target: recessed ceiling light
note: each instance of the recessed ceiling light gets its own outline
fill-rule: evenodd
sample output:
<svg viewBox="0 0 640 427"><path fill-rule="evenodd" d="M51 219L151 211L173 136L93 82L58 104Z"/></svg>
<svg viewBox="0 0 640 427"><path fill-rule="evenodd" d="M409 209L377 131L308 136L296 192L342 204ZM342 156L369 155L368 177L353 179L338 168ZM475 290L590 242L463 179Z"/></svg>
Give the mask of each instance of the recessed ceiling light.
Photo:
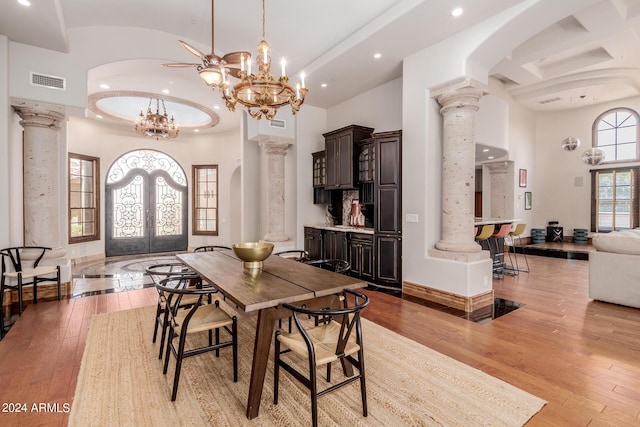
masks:
<svg viewBox="0 0 640 427"><path fill-rule="evenodd" d="M194 129L194 132L198 133L199 131L199 129Z"/></svg>
<svg viewBox="0 0 640 427"><path fill-rule="evenodd" d="M162 89L162 90L161 92L165 94L169 94L171 92L167 89Z"/></svg>
<svg viewBox="0 0 640 427"><path fill-rule="evenodd" d="M372 56L376 59L382 58L380 57L382 56L381 53L376 53Z"/></svg>
<svg viewBox="0 0 640 427"><path fill-rule="evenodd" d="M487 158L490 160L496 158L493 156L488 156Z"/></svg>
<svg viewBox="0 0 640 427"><path fill-rule="evenodd" d="M18 0L18 3L21 5L29 7L31 6L31 2L28 0Z"/></svg>
<svg viewBox="0 0 640 427"><path fill-rule="evenodd" d="M100 84L100 88L105 89L110 89L110 86L108 85L109 84L104 83Z"/></svg>
<svg viewBox="0 0 640 427"><path fill-rule="evenodd" d="M101 119L103 118L103 116L98 114L97 116L96 114L96 118Z"/></svg>
<svg viewBox="0 0 640 427"><path fill-rule="evenodd" d="M323 83L322 82L321 87L326 88L328 86L327 83Z"/></svg>
<svg viewBox="0 0 640 427"><path fill-rule="evenodd" d="M462 7L461 9L460 7L452 10L451 14L453 17L457 17L463 14L464 11Z"/></svg>
<svg viewBox="0 0 640 427"><path fill-rule="evenodd" d="M219 105L214 105L214 107L213 108L217 110L221 108L220 107Z"/></svg>
<svg viewBox="0 0 640 427"><path fill-rule="evenodd" d="M491 149L486 148L481 151L485 152L489 152L490 150Z"/></svg>

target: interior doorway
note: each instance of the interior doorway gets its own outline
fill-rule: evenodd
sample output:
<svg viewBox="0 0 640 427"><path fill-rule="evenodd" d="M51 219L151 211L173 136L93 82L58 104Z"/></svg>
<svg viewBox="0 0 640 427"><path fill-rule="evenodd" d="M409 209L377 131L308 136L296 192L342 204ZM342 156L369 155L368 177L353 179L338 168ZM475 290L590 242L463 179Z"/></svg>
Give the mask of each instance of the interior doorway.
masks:
<svg viewBox="0 0 640 427"><path fill-rule="evenodd" d="M180 165L172 158L164 153L153 150L136 150L123 155L113 163L107 174L105 210L105 250L106 256L115 256L180 251L186 250L188 242L188 226L187 222L188 192L186 175Z"/></svg>

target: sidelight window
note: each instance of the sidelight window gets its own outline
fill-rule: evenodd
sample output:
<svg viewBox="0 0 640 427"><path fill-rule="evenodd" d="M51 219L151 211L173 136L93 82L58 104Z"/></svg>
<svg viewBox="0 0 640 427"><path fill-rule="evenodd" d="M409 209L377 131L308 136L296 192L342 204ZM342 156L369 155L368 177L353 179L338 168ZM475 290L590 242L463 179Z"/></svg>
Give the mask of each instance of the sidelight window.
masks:
<svg viewBox="0 0 640 427"><path fill-rule="evenodd" d="M84 155L69 153L68 157L69 185L68 203L69 209L69 243L76 243L100 239L99 224L99 213L100 209L99 202L99 158Z"/></svg>
<svg viewBox="0 0 640 427"><path fill-rule="evenodd" d="M193 165L193 235L218 235L218 165Z"/></svg>

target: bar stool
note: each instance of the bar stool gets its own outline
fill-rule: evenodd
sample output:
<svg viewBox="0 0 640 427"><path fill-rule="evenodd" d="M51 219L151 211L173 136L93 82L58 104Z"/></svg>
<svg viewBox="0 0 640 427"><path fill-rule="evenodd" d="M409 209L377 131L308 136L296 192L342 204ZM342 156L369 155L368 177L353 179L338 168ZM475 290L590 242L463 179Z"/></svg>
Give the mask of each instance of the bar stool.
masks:
<svg viewBox="0 0 640 427"><path fill-rule="evenodd" d="M482 225L482 227L475 237L476 242L484 249L492 251L487 239L491 237L495 230L495 226L492 224L488 224L486 225ZM484 247L486 242L486 248Z"/></svg>
<svg viewBox="0 0 640 427"><path fill-rule="evenodd" d="M493 257L493 270L494 276L497 276L497 278L503 278L505 266L504 257L504 249L501 250L500 243L501 238L504 244L504 238L510 233L512 225L511 223L507 223L501 225L499 229L491 236L495 243L495 251Z"/></svg>
<svg viewBox="0 0 640 427"><path fill-rule="evenodd" d="M524 246L522 243L521 236L524 232L526 228L526 223L521 223L516 225L516 226L509 234L512 240L512 244L514 255L515 265L515 269L513 266L513 262L511 258L511 252L509 252L509 260L511 264L511 269L517 274L521 271L526 272L530 272L530 270ZM517 249L515 237L518 239L519 246L522 252L526 265L526 269L520 269L518 264Z"/></svg>

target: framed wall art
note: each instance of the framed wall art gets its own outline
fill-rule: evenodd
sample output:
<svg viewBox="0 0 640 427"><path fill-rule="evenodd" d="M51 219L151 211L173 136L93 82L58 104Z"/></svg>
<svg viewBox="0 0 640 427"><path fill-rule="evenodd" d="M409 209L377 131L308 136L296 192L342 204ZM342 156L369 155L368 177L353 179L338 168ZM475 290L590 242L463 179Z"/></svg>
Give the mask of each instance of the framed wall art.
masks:
<svg viewBox="0 0 640 427"><path fill-rule="evenodd" d="M519 169L519 187L526 187L527 185L527 170L525 169Z"/></svg>
<svg viewBox="0 0 640 427"><path fill-rule="evenodd" d="M525 196L524 207L525 210L531 210L532 208L532 192L525 192Z"/></svg>

